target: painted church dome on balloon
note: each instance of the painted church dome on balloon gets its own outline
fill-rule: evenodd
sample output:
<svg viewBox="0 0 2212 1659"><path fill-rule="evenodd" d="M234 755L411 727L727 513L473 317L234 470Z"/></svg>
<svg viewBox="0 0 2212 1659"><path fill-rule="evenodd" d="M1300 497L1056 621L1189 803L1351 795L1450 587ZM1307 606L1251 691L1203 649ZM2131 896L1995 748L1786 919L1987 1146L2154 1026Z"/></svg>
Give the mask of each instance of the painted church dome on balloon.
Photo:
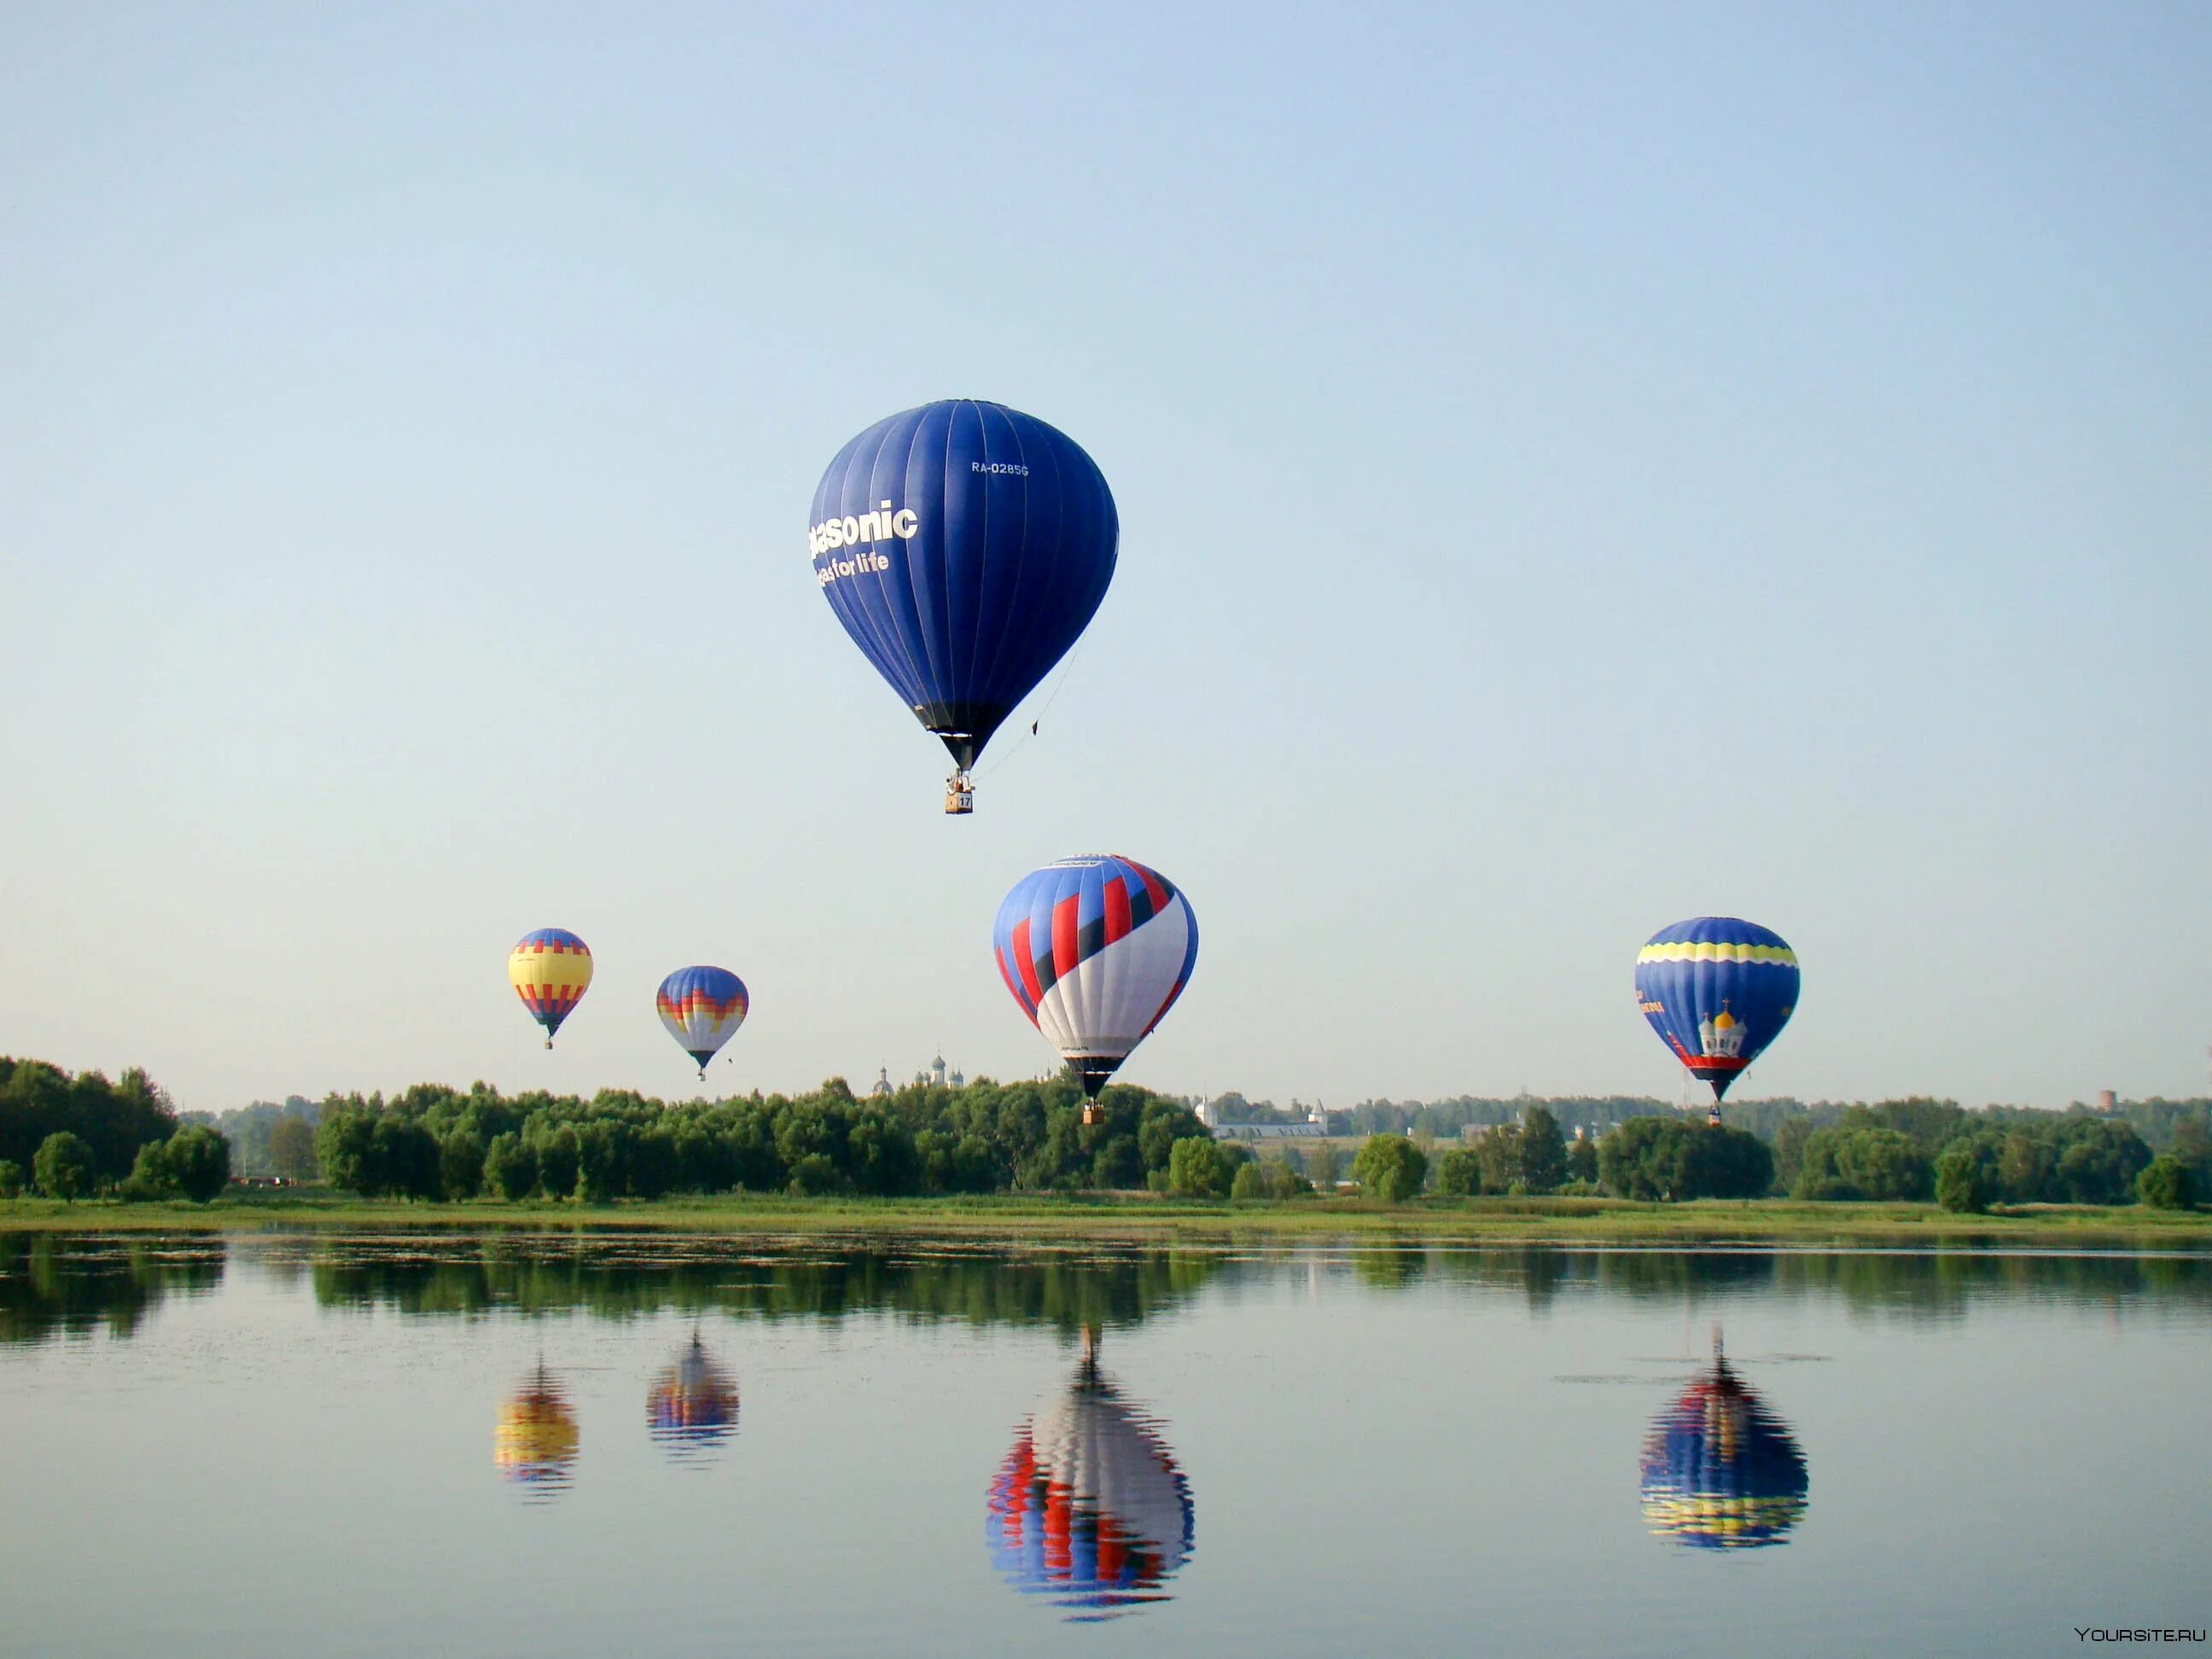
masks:
<svg viewBox="0 0 2212 1659"><path fill-rule="evenodd" d="M647 1402L648 1429L653 1441L678 1459L694 1457L722 1443L736 1431L740 1401L735 1382L708 1354L696 1333L678 1360L656 1377Z"/></svg>
<svg viewBox="0 0 2212 1659"><path fill-rule="evenodd" d="M1160 1435L1158 1420L1125 1398L1097 1369L1093 1339L1086 1333L1085 1356L1071 1384L1024 1425L990 1488L986 1536L996 1567L1014 1589L1046 1599L1079 1622L1113 1618L1135 1607L1170 1599L1164 1585L1188 1559L1194 1546L1194 1512L1188 1483Z"/></svg>
<svg viewBox="0 0 2212 1659"><path fill-rule="evenodd" d="M1787 1427L1718 1355L1710 1369L1698 1374L1676 1401L1654 1422L1644 1441L1641 1467L1642 1505L1645 1521L1654 1533L1698 1548L1744 1548L1783 1544L1806 1510L1809 1480L1805 1460Z"/></svg>

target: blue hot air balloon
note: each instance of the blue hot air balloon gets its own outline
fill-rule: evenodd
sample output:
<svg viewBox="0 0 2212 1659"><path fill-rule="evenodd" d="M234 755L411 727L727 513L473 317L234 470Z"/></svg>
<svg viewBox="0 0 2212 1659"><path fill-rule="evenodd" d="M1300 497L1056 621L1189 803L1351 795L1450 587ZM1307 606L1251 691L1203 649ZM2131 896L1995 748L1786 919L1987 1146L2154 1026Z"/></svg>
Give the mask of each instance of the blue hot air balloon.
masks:
<svg viewBox="0 0 2212 1659"><path fill-rule="evenodd" d="M1738 919L1711 916L1692 919L1658 931L1638 953L1634 982L1639 1009L1692 1075L1708 1084L1713 1091L1712 1121L1718 1121L1718 1103L1735 1079L1778 1035L1796 1009L1801 984L1797 958L1788 944L1771 930Z"/></svg>
<svg viewBox="0 0 2212 1659"><path fill-rule="evenodd" d="M846 444L825 471L814 497L808 541L816 580L848 635L956 762L947 788L947 812L972 810L969 770L1000 725L1073 644L1099 606L1115 568L1119 517L1100 469L1073 440L1042 421L997 404L962 398L934 403L883 419Z"/></svg>

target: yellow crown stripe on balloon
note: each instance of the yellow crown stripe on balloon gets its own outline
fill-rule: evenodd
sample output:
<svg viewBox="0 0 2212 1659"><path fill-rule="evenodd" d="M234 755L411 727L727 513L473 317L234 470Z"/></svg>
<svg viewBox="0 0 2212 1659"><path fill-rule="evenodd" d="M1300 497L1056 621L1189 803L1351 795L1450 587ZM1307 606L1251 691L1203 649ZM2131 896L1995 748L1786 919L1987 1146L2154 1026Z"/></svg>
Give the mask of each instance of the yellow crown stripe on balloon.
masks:
<svg viewBox="0 0 2212 1659"><path fill-rule="evenodd" d="M589 953L550 951L541 955L534 951L518 950L510 955L510 981L518 990L541 990L554 987L574 988L578 994L592 981L593 963Z"/></svg>
<svg viewBox="0 0 2212 1659"><path fill-rule="evenodd" d="M1717 962L1798 965L1794 951L1786 946L1746 944L1681 941L1649 943L1639 951L1638 963Z"/></svg>

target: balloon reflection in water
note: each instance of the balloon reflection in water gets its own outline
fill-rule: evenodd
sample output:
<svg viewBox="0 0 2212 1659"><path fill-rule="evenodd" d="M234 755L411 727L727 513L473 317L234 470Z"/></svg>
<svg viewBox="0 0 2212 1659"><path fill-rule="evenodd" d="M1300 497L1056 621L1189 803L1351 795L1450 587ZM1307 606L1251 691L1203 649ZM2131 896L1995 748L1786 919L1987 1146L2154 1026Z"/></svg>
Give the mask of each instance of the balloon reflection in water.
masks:
<svg viewBox="0 0 2212 1659"><path fill-rule="evenodd" d="M1187 1481L1158 1432L1158 1421L1121 1400L1097 1365L1096 1331L1085 1329L1082 1361L1070 1386L1024 1425L990 1489L986 1538L1000 1571L1018 1589L1048 1598L1079 1621L1111 1618L1132 1607L1169 1599L1160 1586L1182 1565L1193 1548L1194 1512Z"/></svg>
<svg viewBox="0 0 2212 1659"><path fill-rule="evenodd" d="M737 1425L739 1402L738 1389L730 1376L710 1358L696 1332L678 1362L661 1372L650 1391L647 1405L648 1428L653 1440L677 1458L691 1458L710 1450L729 1437Z"/></svg>
<svg viewBox="0 0 2212 1659"><path fill-rule="evenodd" d="M541 1362L529 1381L501 1407L495 1438L495 1461L503 1476L518 1484L532 1501L546 1501L568 1486L580 1438L575 1418L564 1393Z"/></svg>
<svg viewBox="0 0 2212 1659"><path fill-rule="evenodd" d="M1654 1533L1701 1548L1745 1548L1781 1544L1805 1511L1809 1482L1806 1463L1789 1430L1737 1376L1721 1355L1717 1338L1714 1362L1652 1425L1642 1449L1641 1483L1644 1516Z"/></svg>

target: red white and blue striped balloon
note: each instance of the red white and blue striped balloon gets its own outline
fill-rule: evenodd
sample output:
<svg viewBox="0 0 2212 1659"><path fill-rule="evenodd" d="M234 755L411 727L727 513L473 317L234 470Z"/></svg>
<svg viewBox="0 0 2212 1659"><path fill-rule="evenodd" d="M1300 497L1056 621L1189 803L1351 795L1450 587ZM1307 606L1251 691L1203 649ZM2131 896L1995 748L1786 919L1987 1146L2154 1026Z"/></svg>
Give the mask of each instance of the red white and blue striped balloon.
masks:
<svg viewBox="0 0 2212 1659"><path fill-rule="evenodd" d="M1157 872L1119 855L1089 855L1064 860L1034 872L1015 885L1000 907L994 928L994 950L1002 979L1029 1018L1080 1074L1087 1094L1094 1096L1179 998L1194 965L1199 932L1187 897Z"/></svg>
<svg viewBox="0 0 2212 1659"><path fill-rule="evenodd" d="M697 965L678 969L663 980L655 1001L662 1023L682 1048L696 1060L703 1079L706 1066L744 1021L750 1007L746 988L736 974L716 966Z"/></svg>

